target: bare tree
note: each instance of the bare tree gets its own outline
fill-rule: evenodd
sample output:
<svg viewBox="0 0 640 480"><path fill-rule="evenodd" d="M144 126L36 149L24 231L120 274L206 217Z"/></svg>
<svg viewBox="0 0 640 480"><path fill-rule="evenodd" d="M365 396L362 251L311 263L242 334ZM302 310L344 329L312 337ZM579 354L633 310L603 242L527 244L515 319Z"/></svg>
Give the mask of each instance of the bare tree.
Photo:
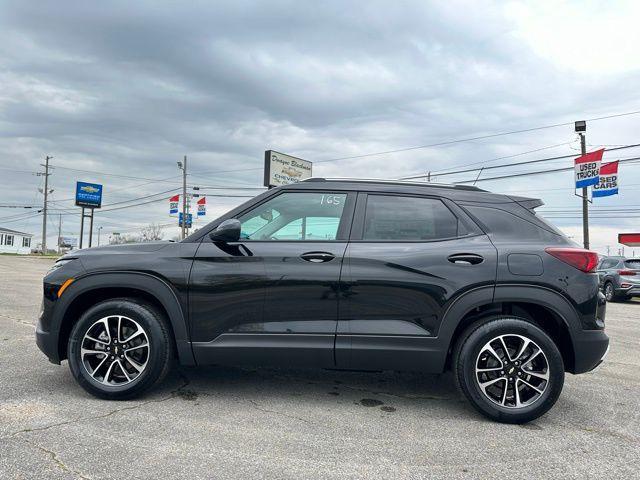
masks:
<svg viewBox="0 0 640 480"><path fill-rule="evenodd" d="M149 242L161 240L163 239L163 227L159 224L152 223L147 226L141 229L140 241L145 242Z"/></svg>
<svg viewBox="0 0 640 480"><path fill-rule="evenodd" d="M133 243L140 241L136 236L130 235L122 235L118 233L119 234L113 234L109 239L109 244L113 245Z"/></svg>

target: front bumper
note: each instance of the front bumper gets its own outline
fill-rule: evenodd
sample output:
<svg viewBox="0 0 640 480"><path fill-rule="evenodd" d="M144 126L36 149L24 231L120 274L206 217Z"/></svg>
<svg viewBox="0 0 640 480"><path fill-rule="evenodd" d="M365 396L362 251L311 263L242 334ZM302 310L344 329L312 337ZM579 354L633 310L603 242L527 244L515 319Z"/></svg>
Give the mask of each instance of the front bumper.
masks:
<svg viewBox="0 0 640 480"><path fill-rule="evenodd" d="M35 333L37 346L47 357L49 361L56 364L60 364L60 360L58 344L58 332L52 332L51 319L53 306L53 302L45 298L41 310L37 323Z"/></svg>

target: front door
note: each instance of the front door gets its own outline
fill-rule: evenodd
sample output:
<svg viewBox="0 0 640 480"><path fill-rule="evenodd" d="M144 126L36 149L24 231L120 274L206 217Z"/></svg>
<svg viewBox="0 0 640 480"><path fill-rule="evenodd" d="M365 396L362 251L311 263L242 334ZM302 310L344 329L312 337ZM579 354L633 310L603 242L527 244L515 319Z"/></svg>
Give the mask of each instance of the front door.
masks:
<svg viewBox="0 0 640 480"><path fill-rule="evenodd" d="M241 241L225 246L232 258L220 263L220 273L209 275L214 285L216 275L226 280L219 282L221 288L245 283L246 289L233 287L231 304L237 309L235 313L227 308L228 302L216 302L217 288L210 289L210 307L196 306L205 316L200 315L201 330L208 332L210 338L204 343L194 344L194 350L201 352L205 363L240 363L297 366L334 366L334 345L338 311L338 298L340 275L350 227L354 194L335 192L284 191L238 216L242 226ZM197 259L191 279L206 277L205 269ZM217 303L224 304L224 322L220 321ZM209 252L218 245L211 243L206 248L204 243L198 251Z"/></svg>

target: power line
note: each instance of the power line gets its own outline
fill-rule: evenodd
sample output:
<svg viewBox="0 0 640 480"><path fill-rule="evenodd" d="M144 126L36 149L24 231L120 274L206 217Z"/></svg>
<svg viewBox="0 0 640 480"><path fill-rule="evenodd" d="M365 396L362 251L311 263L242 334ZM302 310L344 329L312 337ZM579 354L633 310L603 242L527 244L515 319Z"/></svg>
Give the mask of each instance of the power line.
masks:
<svg viewBox="0 0 640 480"><path fill-rule="evenodd" d="M566 167L546 170L521 173L499 176L495 177L481 178L476 179L453 182L453 184L458 184L473 183L477 182L497 180L527 176L543 174L574 170L574 166L569 166L571 167ZM631 157L633 158L622 159L618 160L620 163L633 162L640 160L640 157Z"/></svg>
<svg viewBox="0 0 640 480"><path fill-rule="evenodd" d="M479 170L489 170L508 167L533 164L572 158L579 156L575 154L567 154L569 155L558 156L519 162L475 168L441 173L432 173L433 178L447 175L451 175L463 173L475 172ZM640 147L640 144L633 144L606 150L604 153L632 148ZM423 178L427 175L424 174L406 177L402 177L401 180L406 180Z"/></svg>
<svg viewBox="0 0 640 480"><path fill-rule="evenodd" d="M448 145L452 144L461 143L516 134L536 131L564 126L574 125L574 121L523 129L478 136L452 140L417 146L385 151L331 159L317 161L314 163L319 163L367 157L414 150ZM598 117L584 120L590 122L613 118L640 114L640 110L635 111Z"/></svg>

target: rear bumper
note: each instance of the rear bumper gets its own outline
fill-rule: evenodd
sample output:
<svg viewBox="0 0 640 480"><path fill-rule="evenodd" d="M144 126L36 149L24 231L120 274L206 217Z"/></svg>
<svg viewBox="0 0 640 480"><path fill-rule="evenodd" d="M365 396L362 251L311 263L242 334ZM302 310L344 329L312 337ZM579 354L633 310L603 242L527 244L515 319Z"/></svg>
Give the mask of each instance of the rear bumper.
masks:
<svg viewBox="0 0 640 480"><path fill-rule="evenodd" d="M618 288L614 289L614 291L617 296L640 297L640 285L633 285L633 286L625 288Z"/></svg>
<svg viewBox="0 0 640 480"><path fill-rule="evenodd" d="M572 373L576 374L585 373L593 370L604 360L609 348L609 339L604 331L593 330L593 331L584 330L574 340L575 364Z"/></svg>

